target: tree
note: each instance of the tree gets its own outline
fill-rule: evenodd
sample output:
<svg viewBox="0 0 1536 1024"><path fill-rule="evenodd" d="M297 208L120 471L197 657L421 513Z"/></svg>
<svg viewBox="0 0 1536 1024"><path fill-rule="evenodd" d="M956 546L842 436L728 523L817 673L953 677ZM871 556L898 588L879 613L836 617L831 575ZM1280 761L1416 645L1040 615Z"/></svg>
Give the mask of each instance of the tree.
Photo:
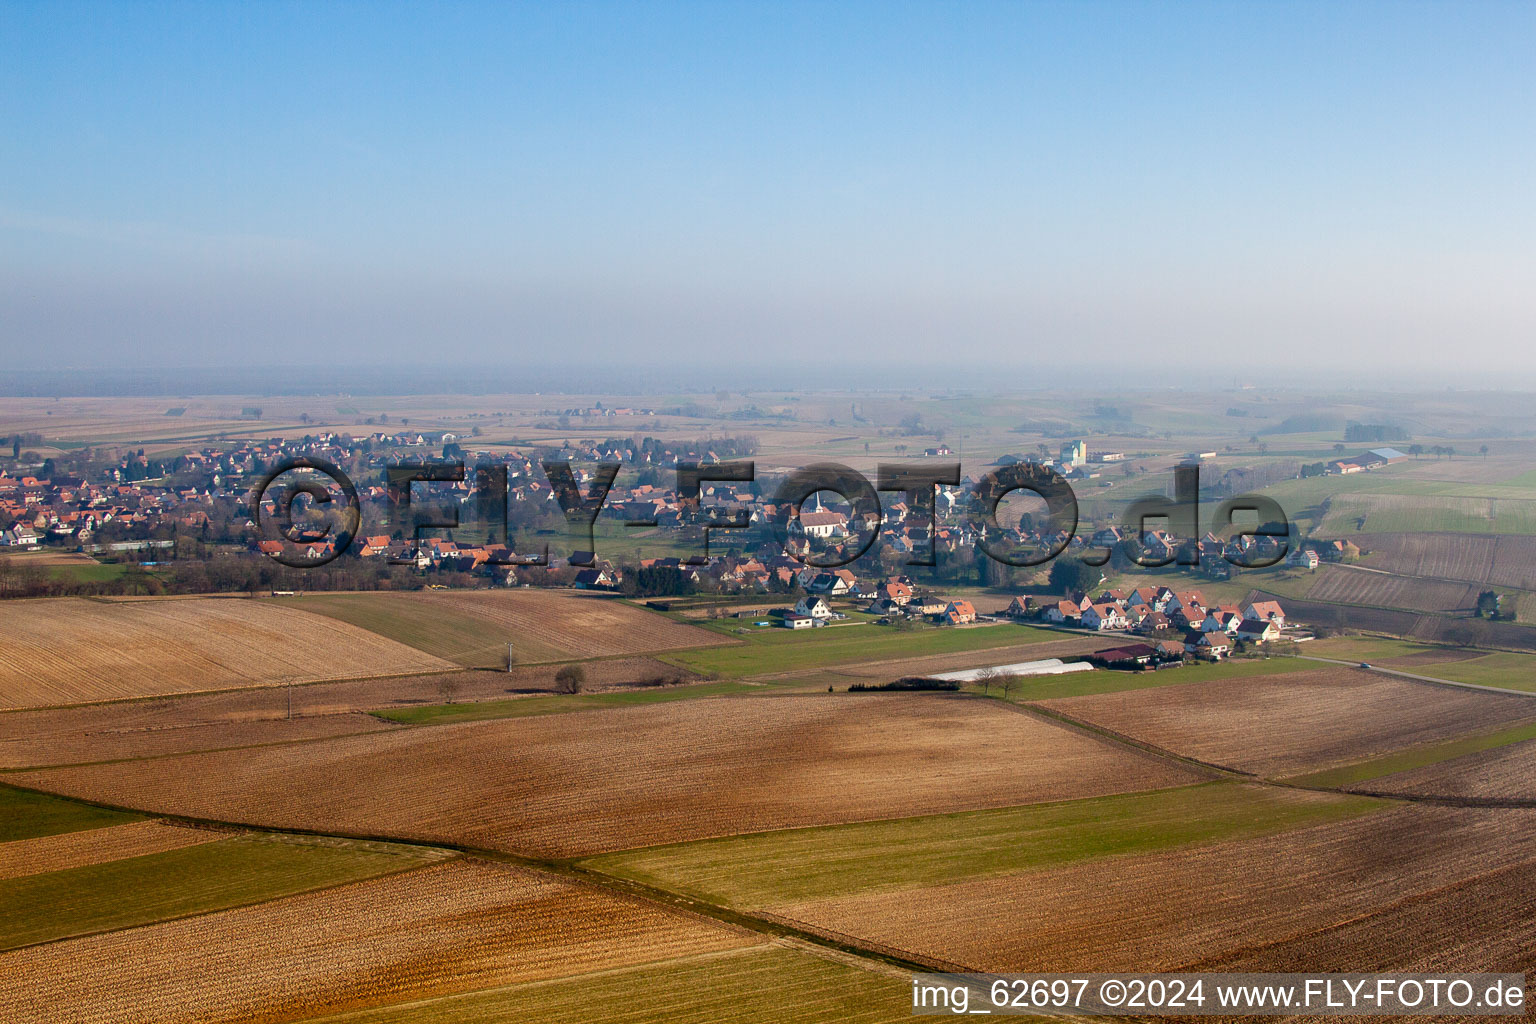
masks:
<svg viewBox="0 0 1536 1024"><path fill-rule="evenodd" d="M20 435L15 435L12 440L12 458L19 460L21 453L21 439Z"/></svg>
<svg viewBox="0 0 1536 1024"><path fill-rule="evenodd" d="M555 677L556 690L563 694L576 694L581 692L585 686L586 676L584 668L579 665L567 665L558 670Z"/></svg>
<svg viewBox="0 0 1536 1024"><path fill-rule="evenodd" d="M1480 446L1479 452L1485 460L1489 452L1489 447L1486 443Z"/></svg>
<svg viewBox="0 0 1536 1024"><path fill-rule="evenodd" d="M1011 674L1001 676L1000 683L1005 701L1011 696L1011 690L1021 681L1018 676Z"/></svg>
<svg viewBox="0 0 1536 1024"><path fill-rule="evenodd" d="M1085 592L1096 586L1102 577L1098 567L1090 566L1075 558L1058 558L1052 562L1049 572L1049 582L1053 591L1068 594L1075 592Z"/></svg>
<svg viewBox="0 0 1536 1024"><path fill-rule="evenodd" d="M988 668L983 670L978 674L977 681L981 686L984 695L989 695L991 685L995 682L1000 681L1001 675L996 668Z"/></svg>
<svg viewBox="0 0 1536 1024"><path fill-rule="evenodd" d="M437 686L438 694L442 697L444 702L450 704L454 703L461 690L461 681L456 673L445 673L438 678Z"/></svg>

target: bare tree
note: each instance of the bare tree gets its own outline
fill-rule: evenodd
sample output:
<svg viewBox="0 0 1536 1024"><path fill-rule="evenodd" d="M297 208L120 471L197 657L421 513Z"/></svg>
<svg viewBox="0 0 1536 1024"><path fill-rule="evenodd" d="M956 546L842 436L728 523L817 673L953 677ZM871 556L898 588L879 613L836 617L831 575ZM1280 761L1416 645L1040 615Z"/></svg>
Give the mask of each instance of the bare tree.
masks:
<svg viewBox="0 0 1536 1024"><path fill-rule="evenodd" d="M444 702L450 704L455 703L461 691L462 682L457 673L447 673L440 676L437 681L437 692Z"/></svg>
<svg viewBox="0 0 1536 1024"><path fill-rule="evenodd" d="M1001 676L1000 683L1005 701L1010 698L1012 689L1019 684L1020 680L1018 676L1011 674Z"/></svg>
<svg viewBox="0 0 1536 1024"><path fill-rule="evenodd" d="M984 695L989 695L990 687L1001 679L1001 674L994 668L988 668L981 671L977 677L977 682L981 685Z"/></svg>
<svg viewBox="0 0 1536 1024"><path fill-rule="evenodd" d="M581 692L585 686L586 676L584 668L578 665L567 665L558 670L555 677L556 690L563 694L576 694Z"/></svg>

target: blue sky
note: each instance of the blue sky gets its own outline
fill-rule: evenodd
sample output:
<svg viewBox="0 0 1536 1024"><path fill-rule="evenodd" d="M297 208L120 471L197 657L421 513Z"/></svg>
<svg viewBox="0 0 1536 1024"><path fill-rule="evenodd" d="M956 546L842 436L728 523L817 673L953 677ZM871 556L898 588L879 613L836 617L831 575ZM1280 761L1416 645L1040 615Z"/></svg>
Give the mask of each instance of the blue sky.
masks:
<svg viewBox="0 0 1536 1024"><path fill-rule="evenodd" d="M825 380L852 384L861 357L914 366L954 359L1013 368L1065 363L1090 350L1119 372L1141 361L1147 344L1197 366L1236 348L1298 368L1333 359L1435 373L1454 351L1465 373L1536 372L1536 122L1536 4L1459 4L455 4L449 5L0 3L0 348L9 366L290 363L319 352L338 362L410 363L454 355L494 364L806 360L847 353Z"/></svg>

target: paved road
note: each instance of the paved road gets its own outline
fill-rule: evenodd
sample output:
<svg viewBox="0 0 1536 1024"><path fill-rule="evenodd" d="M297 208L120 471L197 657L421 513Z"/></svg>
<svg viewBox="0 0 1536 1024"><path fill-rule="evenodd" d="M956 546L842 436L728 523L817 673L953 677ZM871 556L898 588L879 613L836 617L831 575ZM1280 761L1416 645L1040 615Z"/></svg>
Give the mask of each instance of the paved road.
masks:
<svg viewBox="0 0 1536 1024"><path fill-rule="evenodd" d="M1442 685L1536 698L1536 693L1529 691L1512 689L1452 680L1412 673L1400 670L1372 665L1368 671ZM1358 667L1361 662L1298 654L1293 656L1301 659L1354 667Z"/></svg>

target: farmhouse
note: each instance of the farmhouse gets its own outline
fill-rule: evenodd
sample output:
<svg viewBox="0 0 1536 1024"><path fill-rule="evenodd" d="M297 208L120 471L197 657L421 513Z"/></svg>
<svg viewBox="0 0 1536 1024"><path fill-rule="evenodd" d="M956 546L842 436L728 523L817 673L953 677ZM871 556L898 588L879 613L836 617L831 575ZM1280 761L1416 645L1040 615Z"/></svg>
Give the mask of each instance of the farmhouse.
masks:
<svg viewBox="0 0 1536 1024"><path fill-rule="evenodd" d="M1149 664L1158 653L1155 648L1146 644L1137 643L1095 652L1092 656L1092 660L1096 660L1108 667L1131 667Z"/></svg>

